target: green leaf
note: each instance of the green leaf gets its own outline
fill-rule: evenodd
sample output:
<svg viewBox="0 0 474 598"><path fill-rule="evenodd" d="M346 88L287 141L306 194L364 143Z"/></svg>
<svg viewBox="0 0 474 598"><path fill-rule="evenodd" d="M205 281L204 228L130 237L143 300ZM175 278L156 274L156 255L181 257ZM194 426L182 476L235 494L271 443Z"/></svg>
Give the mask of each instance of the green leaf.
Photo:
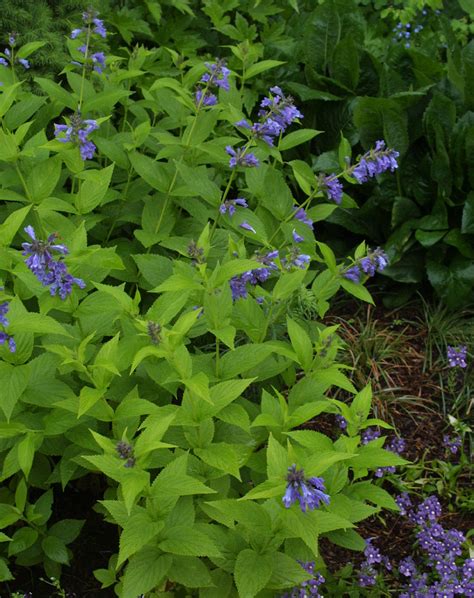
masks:
<svg viewBox="0 0 474 598"><path fill-rule="evenodd" d="M164 527L164 522L157 522L152 520L148 513L139 511L129 516L120 536L119 553L117 563L117 568L131 556L136 553L152 540Z"/></svg>
<svg viewBox="0 0 474 598"><path fill-rule="evenodd" d="M362 284L354 282L343 277L341 277L340 281L340 285L349 293L357 298L373 305L375 304L369 292Z"/></svg>
<svg viewBox="0 0 474 598"><path fill-rule="evenodd" d="M21 441L17 446L17 453L18 463L26 478L28 478L33 463L35 452L35 435L29 432Z"/></svg>
<svg viewBox="0 0 474 598"><path fill-rule="evenodd" d="M306 273L305 271L299 270L289 273L283 272L274 286L272 294L275 300L284 300L291 296L296 290L302 286Z"/></svg>
<svg viewBox="0 0 474 598"><path fill-rule="evenodd" d="M89 170L77 176L83 179L80 189L75 199L75 204L80 214L86 214L92 211L101 204L109 187L114 168L114 164L111 165L101 170Z"/></svg>
<svg viewBox="0 0 474 598"><path fill-rule="evenodd" d="M463 234L474 233L474 192L470 192L467 197L465 201L463 210L462 215L462 224L461 231Z"/></svg>
<svg viewBox="0 0 474 598"><path fill-rule="evenodd" d="M165 579L172 563L172 557L169 555L163 555L159 549L150 547L142 550L137 554L132 557L126 569L123 579L123 594L122 598L136 598L140 593L143 594L157 588Z"/></svg>
<svg viewBox="0 0 474 598"><path fill-rule="evenodd" d="M68 519L64 519L59 521L51 526L48 531L48 535L54 536L60 539L65 544L69 544L75 540L79 535L82 528L85 522L84 520Z"/></svg>
<svg viewBox="0 0 474 598"><path fill-rule="evenodd" d="M272 560L270 555L262 555L251 549L244 549L238 555L235 563L234 572L235 581L239 594L239 598L254 598L267 584L272 576L273 568Z"/></svg>
<svg viewBox="0 0 474 598"><path fill-rule="evenodd" d="M22 59L26 58L35 52L46 44L46 42L40 41L33 41L23 45L18 49L16 53L16 57Z"/></svg>
<svg viewBox="0 0 474 598"><path fill-rule="evenodd" d="M51 334L56 334L66 336L70 336L63 326L56 320L52 317L37 313L31 312L33 313L23 313L11 321L9 331L13 334L28 332L28 333Z"/></svg>
<svg viewBox="0 0 474 598"><path fill-rule="evenodd" d="M6 246L10 246L15 236L31 209L31 205L18 209L7 217L0 226L0 245Z"/></svg>
<svg viewBox="0 0 474 598"><path fill-rule="evenodd" d="M284 61L274 60L264 60L254 64L249 67L244 73L245 79L249 79L261 73L279 66L286 63Z"/></svg>
<svg viewBox="0 0 474 598"><path fill-rule="evenodd" d="M20 398L28 385L30 373L30 365L20 366L13 366L4 362L0 362L0 385L2 389L0 407L8 421L9 421L15 407Z"/></svg>
<svg viewBox="0 0 474 598"><path fill-rule="evenodd" d="M26 184L33 202L38 203L43 199L50 197L57 185L61 174L61 160L57 156L37 163L30 172L27 178Z"/></svg>
<svg viewBox="0 0 474 598"><path fill-rule="evenodd" d="M304 44L303 46L306 58L305 63L321 73L325 73L326 70L335 48L341 37L341 20L333 2L328 2L316 8L307 21L304 36Z"/></svg>
<svg viewBox="0 0 474 598"><path fill-rule="evenodd" d="M190 527L185 525L166 528L166 539L160 542L159 546L163 551L185 556L204 556L217 557L221 556L221 552L211 538L196 526ZM203 523L202 528L206 527Z"/></svg>
<svg viewBox="0 0 474 598"><path fill-rule="evenodd" d="M157 161L137 152L134 151L129 154L129 159L134 169L141 178L153 188L163 192L167 192L169 188L169 182L164 163Z"/></svg>
<svg viewBox="0 0 474 598"><path fill-rule="evenodd" d="M338 530L332 531L327 533L327 536L331 542L341 547L356 551L363 551L366 546L366 542L364 538L353 529L348 529L346 530Z"/></svg>
<svg viewBox="0 0 474 598"><path fill-rule="evenodd" d="M370 384L367 384L364 389L357 393L353 400L351 404L350 410L352 415L359 425L363 423L367 419L370 412L371 403L372 397L372 392Z"/></svg>
<svg viewBox="0 0 474 598"><path fill-rule="evenodd" d="M38 83L42 90L46 92L51 99L59 102L63 107L67 107L74 111L77 109L77 100L74 95L67 91L62 87L56 83L49 79L41 78L36 76L35 81Z"/></svg>
<svg viewBox="0 0 474 598"><path fill-rule="evenodd" d="M68 552L66 547L62 540L55 536L48 535L48 536L44 538L41 545L44 552L48 558L55 562L63 564L68 564L69 562Z"/></svg>
<svg viewBox="0 0 474 598"><path fill-rule="evenodd" d="M100 389L84 386L80 392L78 410L77 417L78 419L92 408L102 397L105 393L105 389Z"/></svg>
<svg viewBox="0 0 474 598"><path fill-rule="evenodd" d="M35 543L38 538L38 532L30 527L24 527L17 530L14 534L11 542L8 547L8 553L9 557L19 554L29 548Z"/></svg>
<svg viewBox="0 0 474 598"><path fill-rule="evenodd" d="M287 316L287 327L292 346L298 358L298 360L303 369L306 371L310 368L313 358L313 345L310 338L303 328L290 318Z"/></svg>
<svg viewBox="0 0 474 598"><path fill-rule="evenodd" d="M283 137L278 146L279 151L283 151L295 147L304 143L310 140L322 132L312 129L299 129L299 130L291 132Z"/></svg>
<svg viewBox="0 0 474 598"><path fill-rule="evenodd" d="M207 464L229 474L241 481L240 472L240 464L239 455L236 447L235 446L223 442L219 443L213 443L207 448L198 448L194 449L195 454Z"/></svg>
<svg viewBox="0 0 474 598"><path fill-rule="evenodd" d="M196 557L173 555L173 562L168 574L168 579L190 588L200 587L200 597L203 588L212 585L212 580L208 569L202 560ZM222 593L222 587L217 590ZM219 598L224 597L220 592ZM221 571L219 568L213 571Z"/></svg>

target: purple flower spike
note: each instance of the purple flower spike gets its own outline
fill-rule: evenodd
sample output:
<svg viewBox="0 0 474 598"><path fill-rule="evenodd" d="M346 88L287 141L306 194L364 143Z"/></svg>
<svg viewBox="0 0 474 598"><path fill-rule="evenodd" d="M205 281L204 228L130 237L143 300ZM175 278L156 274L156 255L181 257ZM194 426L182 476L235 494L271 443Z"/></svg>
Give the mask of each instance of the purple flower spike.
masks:
<svg viewBox="0 0 474 598"><path fill-rule="evenodd" d="M319 507L321 503L329 504L330 500L329 495L325 493L325 486L323 478L312 477L306 480L303 469L297 470L295 465L288 468L287 481L287 487L282 500L286 508L290 508L297 500L303 513L308 509L313 510Z"/></svg>
<svg viewBox="0 0 474 598"><path fill-rule="evenodd" d="M466 368L467 366L466 360L467 352L467 347L463 345L462 346L454 347L448 345L447 350L447 355L449 366L452 368L457 367Z"/></svg>
<svg viewBox="0 0 474 598"><path fill-rule="evenodd" d="M104 24L102 20L98 18L93 18L94 29L94 33L98 34L101 37L105 39L107 33Z"/></svg>
<svg viewBox="0 0 474 598"><path fill-rule="evenodd" d="M13 354L16 350L16 344L12 336L11 336L5 331L0 331L0 345L7 343L10 351ZM9 324L9 320L5 317L9 310L9 302L4 302L0 304L0 323L5 329Z"/></svg>
<svg viewBox="0 0 474 598"><path fill-rule="evenodd" d="M57 252L63 255L68 255L68 249L63 245L57 244L53 244L56 238L55 234L50 235L46 241L37 240L35 232L32 226L28 226L23 230L32 238L32 243L23 243L23 255L28 257L25 261L26 265L41 283L45 286L49 286L52 297L57 294L64 300L72 292L72 288L74 284L81 288L85 288L85 282L81 279L72 276L67 270L65 263L59 259L54 259L52 251Z"/></svg>
<svg viewBox="0 0 474 598"><path fill-rule="evenodd" d="M336 176L323 176L321 181L323 188L327 195L328 199L334 202L339 205L342 200L343 190L343 186Z"/></svg>
<svg viewBox="0 0 474 598"><path fill-rule="evenodd" d="M99 128L99 126L95 120L88 119L83 120L80 114L76 113L70 117L70 124L68 125L54 123L55 130L54 133L57 140L64 143L71 142L78 144L80 149L80 153L83 160L92 159L94 155L96 148L95 144L87 138L91 133Z"/></svg>
<svg viewBox="0 0 474 598"><path fill-rule="evenodd" d="M358 163L352 170L352 175L359 183L363 183L376 176L388 170L392 172L398 168L397 158L399 157L399 152L386 148L386 144L382 139L376 142L375 149L372 149L361 157Z"/></svg>

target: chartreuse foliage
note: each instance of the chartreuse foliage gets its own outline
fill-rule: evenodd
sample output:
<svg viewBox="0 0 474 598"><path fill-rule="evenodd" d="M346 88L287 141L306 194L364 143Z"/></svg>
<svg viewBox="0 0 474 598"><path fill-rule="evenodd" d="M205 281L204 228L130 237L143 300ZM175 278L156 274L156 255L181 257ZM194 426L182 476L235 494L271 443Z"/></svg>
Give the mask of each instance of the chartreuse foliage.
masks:
<svg viewBox="0 0 474 598"><path fill-rule="evenodd" d="M42 565L48 575L57 577L74 556L68 546L80 532L83 520L58 520L54 502L61 490L90 474L104 478L108 487L96 508L121 534L113 558L95 573L103 588L113 587L118 597L133 598L152 590L178 592L181 587L202 597L273 597L309 578L297 560L325 562L317 546L321 537L348 548L361 549L365 543L356 531L357 523L384 508L397 509L389 494L371 481L370 471L405 461L383 447L383 437L361 445L361 429L384 423L370 419L371 389L355 389L337 359L339 343L335 329L320 322L340 288L364 300L372 301L362 284L343 276L348 266L336 259L329 245L316 241L310 221L320 221L339 208L307 162L297 159L292 150L320 133L304 121L303 128L281 126L271 146L234 122L258 117L245 82L276 65L257 60L244 71L237 50L227 73L214 89L203 74L210 72L199 57L137 47L132 54L109 59L114 68L102 68L103 24L91 13L68 42L74 62L59 81L36 77L42 95L30 94L14 72L3 66L0 96L1 137L0 172L1 189L0 268L8 310L7 332L16 342L16 351L0 346L0 474L1 582L12 579L10 566ZM323 479L330 504L306 512L282 502L291 465ZM344 415L348 432L336 439L300 426L324 412ZM225 147L242 148L241 156L255 155L259 167L230 166ZM294 305L303 289L311 293L313 319L295 315ZM347 142L342 141L340 166L349 187L356 182L345 159ZM373 266L362 243L354 256L366 274ZM196 101L196 85L214 93L217 102ZM289 109L294 106L274 87L272 111L280 119L276 97ZM346 404L330 398L333 387L344 389L353 399ZM295 219L295 201L304 211ZM247 205L226 203L242 197ZM347 194L340 205L354 205Z"/></svg>

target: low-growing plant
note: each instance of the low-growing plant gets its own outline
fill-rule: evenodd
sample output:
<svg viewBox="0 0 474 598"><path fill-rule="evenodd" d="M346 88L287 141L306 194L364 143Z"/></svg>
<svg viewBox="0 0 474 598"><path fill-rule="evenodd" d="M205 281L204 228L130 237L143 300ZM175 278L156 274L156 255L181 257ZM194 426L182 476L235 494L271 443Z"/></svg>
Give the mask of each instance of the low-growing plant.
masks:
<svg viewBox="0 0 474 598"><path fill-rule="evenodd" d="M107 32L103 20L90 8L67 40L72 60L65 68L63 85L41 76L34 79L44 95L34 95L23 86L13 58L2 67L0 175L3 223L0 228L2 284L0 381L3 386L0 423L1 503L0 581L13 580L12 568L39 566L56 580L74 556L69 546L80 533L84 520L63 518L54 508L60 491L91 474L105 480L106 488L95 508L121 535L115 554L94 574L102 586L125 598L154 591L174 595L274 597L314 578L313 561L324 568L319 538L353 549L365 549L356 524L384 508L398 510L395 500L369 474L407 463L380 434L369 437L369 426L392 427L370 416L371 387L355 388L338 359L337 327L321 323L340 289L371 303L363 282L388 265L384 251L360 244L352 258L337 260L330 246L315 239L313 225L351 201L344 190L397 167L397 151L379 140L373 149L352 160L348 144L341 143L339 168L317 173L292 151L320 133L312 128L296 128L305 117L282 87L273 85L262 100L247 92L246 82L276 64L256 59L250 66L237 46L228 59L203 59L167 48L152 51L141 46L107 57ZM346 432L335 439L299 426L325 412L343 416ZM312 318L297 310L302 289L311 296ZM329 398L330 388L343 388L352 399L344 402ZM16 55L22 59L27 51L19 45Z"/></svg>

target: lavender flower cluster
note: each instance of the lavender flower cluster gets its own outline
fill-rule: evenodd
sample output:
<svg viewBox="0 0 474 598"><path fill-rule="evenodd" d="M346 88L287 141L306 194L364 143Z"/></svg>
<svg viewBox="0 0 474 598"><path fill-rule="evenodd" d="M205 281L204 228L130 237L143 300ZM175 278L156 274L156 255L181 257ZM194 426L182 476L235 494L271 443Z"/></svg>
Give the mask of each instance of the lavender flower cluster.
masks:
<svg viewBox="0 0 474 598"><path fill-rule="evenodd" d="M438 521L442 512L440 503L436 496L430 496L415 508L408 494L404 493L395 499L400 509L401 514L406 516L416 527L416 537L427 571L422 572L412 557L407 557L399 563L399 571L402 576L408 579L408 584L399 598L409 598L413 596L446 596L450 597L459 596L474 596L474 559L470 558L461 563L459 558L462 554L462 545L466 539L460 531L455 529L446 530Z"/></svg>
<svg viewBox="0 0 474 598"><path fill-rule="evenodd" d="M118 454L119 458L125 460L124 467L130 468L134 466L136 462L134 455L133 447L128 443L124 441L119 441L116 445L116 450Z"/></svg>
<svg viewBox="0 0 474 598"><path fill-rule="evenodd" d="M294 104L293 99L289 96L285 96L280 87L276 86L270 88L269 96L265 97L260 104L261 109L258 113L260 121L253 123L249 123L245 118L237 122L236 126L250 131L251 140L256 140L261 139L270 146L274 146L274 139L279 136L296 120L303 117L302 113L298 109ZM231 157L229 161L229 166L234 169L236 166L251 167L255 167L259 165L259 161L254 154L247 151L249 145L235 149L230 146L226 146L226 151Z"/></svg>
<svg viewBox="0 0 474 598"><path fill-rule="evenodd" d="M274 260L279 257L279 250L273 250L265 255L256 257L256 260L262 263L262 267L249 270L238 276L234 276L230 281L230 286L233 300L235 301L240 298L246 299L248 297L247 284L254 286L267 280L271 275L272 271L280 270ZM284 258L281 259L281 263L284 268L289 269L293 267L303 269L309 264L311 259L310 255L300 253L296 247L292 247ZM255 231L246 221L239 225L245 229L255 233Z"/></svg>
<svg viewBox="0 0 474 598"><path fill-rule="evenodd" d="M13 354L16 350L16 344L14 338L10 335L3 329L0 333L0 345L7 343L10 351ZM3 328L8 328L9 322L6 316L9 310L9 302L5 301L0 304L0 323Z"/></svg>
<svg viewBox="0 0 474 598"><path fill-rule="evenodd" d="M363 155L355 166L351 169L352 175L359 183L363 183L376 176L388 170L392 172L398 168L397 158L399 157L399 152L395 150L386 147L385 141L379 139L374 147Z"/></svg>
<svg viewBox="0 0 474 598"><path fill-rule="evenodd" d="M447 348L447 353L448 363L451 368L457 367L466 368L467 366L466 360L467 354L467 346L463 345L455 347L448 345Z"/></svg>
<svg viewBox="0 0 474 598"><path fill-rule="evenodd" d="M307 598L311 597L316 598L323 598L323 595L319 593L320 586L325 582L325 578L319 573L315 571L315 562L306 562L298 561L302 568L313 578L303 582L296 587L282 595L281 598Z"/></svg>
<svg viewBox="0 0 474 598"><path fill-rule="evenodd" d="M93 41L92 35L105 39L107 34L103 21L98 18L98 13L92 9L85 11L82 15L84 26L73 30L70 35L71 39L75 39L79 37L84 37L85 41L77 50L84 55L84 62L73 61L73 64L93 70L101 74L105 68L105 55L103 51L92 51Z"/></svg>
<svg viewBox="0 0 474 598"><path fill-rule="evenodd" d="M254 286L267 280L270 276L272 271L278 270L278 266L273 260L278 257L279 253L276 249L263 256L258 256L256 260L262 263L262 267L247 271L241 275L233 277L230 281L230 285L233 301L241 298L245 299L248 295L247 290L247 283Z"/></svg>
<svg viewBox="0 0 474 598"><path fill-rule="evenodd" d="M303 469L296 469L296 465L292 465L288 470L286 491L282 499L286 508L290 508L295 502L299 503L300 508L303 513L308 509L313 510L320 507L321 503L329 504L330 500L329 495L325 493L325 486L324 479L319 477L314 477L306 478Z"/></svg>
<svg viewBox="0 0 474 598"><path fill-rule="evenodd" d="M24 69L29 69L30 65L28 60L23 58L18 58L14 56L14 49L16 45L16 33L11 33L8 38L9 46L4 49L3 53L6 57L0 57L0 64L7 67L12 66L16 63L18 63L22 65Z"/></svg>
<svg viewBox="0 0 474 598"><path fill-rule="evenodd" d="M388 557L382 555L379 549L372 544L372 539L367 539L364 551L365 560L361 564L358 579L359 585L363 587L368 587L376 585L376 578L379 572L378 569L381 565L388 571L392 571L392 566Z"/></svg>
<svg viewBox="0 0 474 598"><path fill-rule="evenodd" d="M205 62L205 66L209 71L201 77L200 82L205 84L204 90L200 84L195 91L195 101L197 106L213 106L217 104L217 97L213 92L220 88L226 91L230 91L230 86L228 78L230 74L230 70L226 66L225 60L218 60L214 63Z"/></svg>
<svg viewBox="0 0 474 598"><path fill-rule="evenodd" d="M61 244L53 244L57 237L54 233L49 236L46 241L36 239L36 234L32 226L28 226L24 229L33 242L22 244L23 250L23 255L28 258L24 261L31 271L42 284L50 287L50 292L52 296L59 294L60 298L64 300L72 291L73 283L81 288L85 288L85 283L82 279L74 277L68 272L65 263L59 259L53 257L52 251L56 251L63 256L69 253L67 247Z"/></svg>
<svg viewBox="0 0 474 598"><path fill-rule="evenodd" d="M54 134L58 141L64 143L71 142L79 145L80 152L82 160L92 159L96 149L95 144L87 138L91 133L100 127L95 120L89 119L83 120L79 112L75 112L70 118L69 124L54 124L55 130Z"/></svg>
<svg viewBox="0 0 474 598"><path fill-rule="evenodd" d="M345 271L342 275L347 279L356 283L359 283L363 274L364 274L370 277L375 275L376 272L382 272L388 264L388 257L381 248L377 248L369 253L366 257L362 258L356 263Z"/></svg>

